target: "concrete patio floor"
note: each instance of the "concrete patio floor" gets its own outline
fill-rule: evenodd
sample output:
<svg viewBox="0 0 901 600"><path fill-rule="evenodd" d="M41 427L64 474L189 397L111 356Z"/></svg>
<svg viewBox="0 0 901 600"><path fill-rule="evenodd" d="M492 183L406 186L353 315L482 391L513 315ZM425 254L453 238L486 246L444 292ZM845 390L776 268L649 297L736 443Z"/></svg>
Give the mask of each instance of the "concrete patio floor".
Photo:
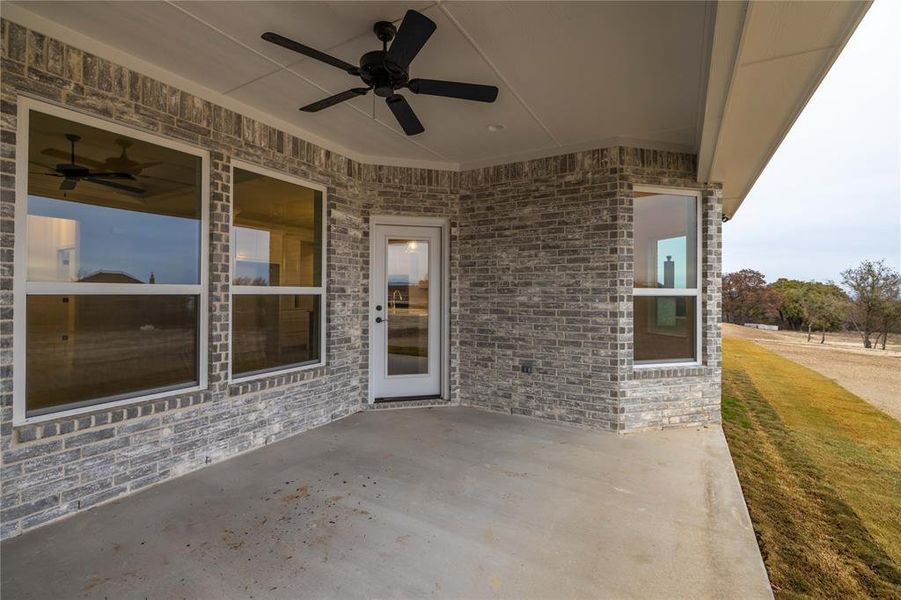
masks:
<svg viewBox="0 0 901 600"><path fill-rule="evenodd" d="M769 586L724 437L719 429L662 431L626 436L579 430L531 419L459 408L368 411L210 467L9 540L2 545L2 598L252 598L447 597L451 598L692 597L771 597Z"/></svg>

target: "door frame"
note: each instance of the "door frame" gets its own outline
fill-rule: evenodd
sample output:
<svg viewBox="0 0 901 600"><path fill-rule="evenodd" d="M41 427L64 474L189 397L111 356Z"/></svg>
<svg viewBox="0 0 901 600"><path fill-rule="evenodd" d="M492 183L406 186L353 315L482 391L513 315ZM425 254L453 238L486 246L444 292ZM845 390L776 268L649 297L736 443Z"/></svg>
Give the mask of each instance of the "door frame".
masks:
<svg viewBox="0 0 901 600"><path fill-rule="evenodd" d="M368 380L367 403L372 404L375 400L373 383L375 352L372 337L375 316L372 306L372 291L374 287L374 272L372 264L377 251L374 233L375 226L414 226L440 228L440 253L441 275L440 314L441 326L439 330L440 336L441 358L439 363L441 367L440 387L442 400L450 401L450 350L449 346L450 300L450 266L449 219L442 217L427 217L396 215L369 215L369 258L366 266L369 271L369 286L365 300L368 327L368 372Z"/></svg>

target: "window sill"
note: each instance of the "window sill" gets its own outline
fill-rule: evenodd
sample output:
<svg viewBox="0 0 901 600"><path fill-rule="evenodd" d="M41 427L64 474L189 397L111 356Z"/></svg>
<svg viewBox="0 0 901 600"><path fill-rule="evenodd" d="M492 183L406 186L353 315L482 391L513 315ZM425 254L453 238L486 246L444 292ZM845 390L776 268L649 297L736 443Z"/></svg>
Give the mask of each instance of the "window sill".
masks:
<svg viewBox="0 0 901 600"><path fill-rule="evenodd" d="M233 377L229 377L228 382L229 386L234 385L242 384L264 380L268 378L287 375L319 368L326 367L326 361L320 361L312 364L305 364L298 366L290 367L282 369L260 372L244 376Z"/></svg>
<svg viewBox="0 0 901 600"><path fill-rule="evenodd" d="M634 365L628 379L637 380L670 379L703 377L713 374L710 367L700 362L692 362L690 363L669 363L665 364L661 363L652 365Z"/></svg>
<svg viewBox="0 0 901 600"><path fill-rule="evenodd" d="M188 387L167 390L156 393L121 399L105 403L101 403L29 417L13 417L13 427L25 426L78 416L90 413L98 413L135 404L180 396L207 390L207 385L195 385Z"/></svg>
<svg viewBox="0 0 901 600"><path fill-rule="evenodd" d="M677 368L695 368L704 366L698 361L693 361L689 362L679 362L657 363L649 363L633 364L633 369L636 370L670 369Z"/></svg>

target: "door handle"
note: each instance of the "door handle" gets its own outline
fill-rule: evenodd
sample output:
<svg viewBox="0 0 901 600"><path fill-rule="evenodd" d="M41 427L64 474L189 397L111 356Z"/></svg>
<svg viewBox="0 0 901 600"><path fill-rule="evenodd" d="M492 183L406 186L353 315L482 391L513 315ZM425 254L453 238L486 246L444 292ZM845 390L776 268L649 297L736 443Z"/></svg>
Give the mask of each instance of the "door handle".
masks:
<svg viewBox="0 0 901 600"><path fill-rule="evenodd" d="M387 319L384 319L380 316L375 318L375 322L378 323L387 322Z"/></svg>

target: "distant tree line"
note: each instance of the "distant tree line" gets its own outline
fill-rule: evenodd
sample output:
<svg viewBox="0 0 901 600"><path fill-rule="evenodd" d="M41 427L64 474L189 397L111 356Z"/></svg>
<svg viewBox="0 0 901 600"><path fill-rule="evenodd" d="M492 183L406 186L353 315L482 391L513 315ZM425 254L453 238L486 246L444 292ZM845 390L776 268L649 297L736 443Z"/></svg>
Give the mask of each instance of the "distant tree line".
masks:
<svg viewBox="0 0 901 600"><path fill-rule="evenodd" d="M865 261L856 267L845 270L841 275L842 287L832 282L803 281L781 278L768 285L762 272L746 269L724 275L722 287L723 299L723 321L733 323L754 323L777 324L783 329L807 330L809 342L816 330L820 335L820 343L825 342L826 332L847 329L858 331L865 349L880 346L885 349L889 333L898 333L901 326L901 274L881 261Z"/></svg>

